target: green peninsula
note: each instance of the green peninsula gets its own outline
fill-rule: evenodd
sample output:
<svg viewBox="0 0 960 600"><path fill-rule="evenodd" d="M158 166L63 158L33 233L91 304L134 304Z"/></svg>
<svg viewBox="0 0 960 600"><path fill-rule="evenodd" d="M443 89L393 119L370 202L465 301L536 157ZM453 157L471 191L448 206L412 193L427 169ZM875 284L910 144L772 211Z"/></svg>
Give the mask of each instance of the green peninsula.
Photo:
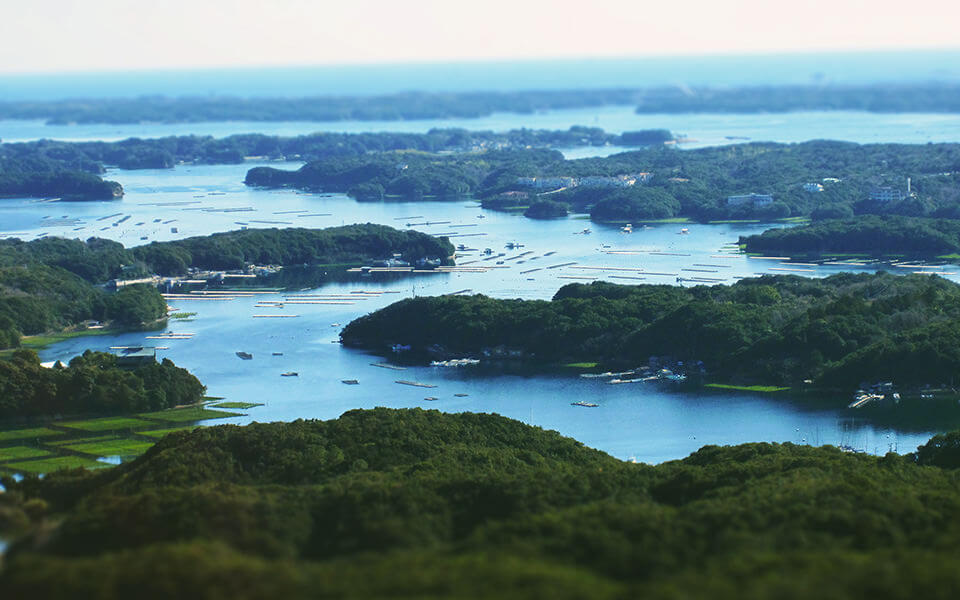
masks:
<svg viewBox="0 0 960 600"><path fill-rule="evenodd" d="M616 369L658 364L675 366L677 371L693 378L727 384L800 386L811 379L817 387L851 391L861 382L891 381L900 387L949 386L960 371L960 285L938 277L921 275L898 276L883 272L874 274L837 274L821 280L792 276L767 276L741 280L735 284L685 288L663 285L570 284L560 289L551 301L499 300L480 295L408 298L350 322L341 333L343 344L388 355L395 344L409 348L408 357L418 360L466 356L490 360L510 358L545 366L590 361Z"/></svg>

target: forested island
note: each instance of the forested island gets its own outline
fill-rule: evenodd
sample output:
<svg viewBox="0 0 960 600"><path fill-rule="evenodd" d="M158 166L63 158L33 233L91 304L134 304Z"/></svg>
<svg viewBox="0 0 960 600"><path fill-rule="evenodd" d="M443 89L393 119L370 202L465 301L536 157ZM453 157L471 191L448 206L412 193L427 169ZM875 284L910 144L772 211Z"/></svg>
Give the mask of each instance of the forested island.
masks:
<svg viewBox="0 0 960 600"><path fill-rule="evenodd" d="M413 598L765 598L855 598L951 598L960 581L953 553L960 540L958 477L960 432L936 436L914 454L877 457L845 453L836 448L756 443L730 447L706 446L685 459L653 466L623 462L569 438L496 415L442 414L434 410L352 410L335 420L211 427L169 435L138 459L103 472L64 471L17 482L5 477L6 493L0 494L0 535L13 536L0 577L3 593L18 598L117 600L135 592L145 600L185 597L202 599Z"/></svg>
<svg viewBox="0 0 960 600"><path fill-rule="evenodd" d="M466 356L490 360L513 358L540 366L597 361L601 368L631 368L652 364L681 366L677 371L705 381L725 383L800 386L804 380L819 388L851 391L862 382L890 381L901 387L950 386L960 371L960 285L938 277L921 275L898 276L882 272L874 274L837 274L821 280L788 275L744 279L732 285L684 287L650 284L627 286L599 282L563 286L550 301L494 299L480 295L407 298L349 323L340 334L343 344L388 355L394 343L410 347L407 357L419 360Z"/></svg>
<svg viewBox="0 0 960 600"><path fill-rule="evenodd" d="M222 164L241 163L246 159L306 161L330 157L357 156L377 152L404 150L435 153L472 152L493 149L543 147L558 148L592 146L616 146L633 147L655 145L673 141L676 137L669 130L651 129L612 134L595 127L573 126L566 130L517 129L504 132L474 131L463 129L433 129L426 133L382 132L374 133L338 133L322 132L290 137L256 134L242 134L219 138L208 136L173 136L161 138L134 138L113 142L67 142L48 140L1 144L0 155L13 159L46 161L70 168L99 173L108 165L122 169L169 168L181 163L206 164Z"/></svg>
<svg viewBox="0 0 960 600"><path fill-rule="evenodd" d="M833 254L863 254L877 257L890 256L913 258L932 258L960 253L960 221L944 219L892 216L864 215L845 219L827 220L796 227L769 230L757 235L740 237L740 244L748 252L785 254L815 258Z"/></svg>
<svg viewBox="0 0 960 600"><path fill-rule="evenodd" d="M0 144L0 197L57 197L68 201L101 200L114 200L123 196L122 186L114 181L105 180L98 174L103 170L100 166L89 161L67 161L49 158L32 153L22 157L16 156L8 152Z"/></svg>
<svg viewBox="0 0 960 600"><path fill-rule="evenodd" d="M368 260L390 258L396 254L412 263L429 261L433 264L447 264L455 250L448 240L413 231L403 231L380 225L363 224L320 229L264 229L233 231L169 242L157 242L129 249L117 242L96 238L84 241L59 238L47 238L26 242L16 239L0 240L0 349L18 346L21 335L32 335L77 326L89 320L108 321L123 327L140 327L166 317L166 303L153 285L122 285L123 281L133 280L155 274L166 276L183 275L192 270L242 269L250 265L359 265ZM112 280L121 280L116 292L107 291L102 285Z"/></svg>
<svg viewBox="0 0 960 600"><path fill-rule="evenodd" d="M69 415L128 414L135 412L154 411L200 402L206 389L194 376L184 369L175 366L170 360L154 361L128 368L122 366L114 354L87 351L71 360L67 366L57 364L52 368L43 368L36 353L29 350L16 350L9 360L0 360L0 420Z"/></svg>
<svg viewBox="0 0 960 600"><path fill-rule="evenodd" d="M446 237L435 237L419 232L368 223L322 229L289 228L285 229L251 229L219 233L167 242L157 242L132 248L131 257L143 262L150 271L162 275L182 275L189 269L239 269L251 264L288 266L359 265L371 260L392 258L396 255L408 263L450 264L455 249Z"/></svg>
<svg viewBox="0 0 960 600"><path fill-rule="evenodd" d="M548 149L513 149L449 155L385 152L348 157L331 157L309 162L297 171L258 167L247 172L247 185L345 192L361 200L436 198L445 199L479 198L486 208L524 210L544 199L578 212L588 212L597 221L633 222L681 217L704 221L728 219L774 219L788 217L811 216L818 219L866 214L890 214L955 218L960 216L960 198L955 194L960 181L960 144L858 144L842 142L815 141L796 144L752 143L683 151L661 145L601 158L565 160L560 152Z"/></svg>
<svg viewBox="0 0 960 600"><path fill-rule="evenodd" d="M960 111L960 87L956 83L926 82L922 83L851 85L792 85L741 87L676 86L647 88L539 90L504 92L411 92L374 96L327 96L292 98L247 98L224 96L111 98L44 101L0 101L0 119L44 119L50 124L231 121L308 121L445 119L482 117L498 112L529 114L539 111L599 107L609 105L636 106L641 113L744 113L810 110L853 110L879 112L919 112L952 113Z"/></svg>
<svg viewBox="0 0 960 600"><path fill-rule="evenodd" d="M575 126L563 131L523 129L499 133L458 129L435 129L425 133L321 133L292 137L247 134L218 138L210 136L176 136L152 139L132 138L116 142L65 142L50 140L0 144L0 197L61 197L67 200L110 200L124 195L120 184L100 178L108 166L123 169L168 169L180 164L237 164L249 159L285 161L310 161L333 157L354 157L376 152L411 151L434 153L459 153L512 148L556 148L609 145L631 147L655 145L673 141L675 136L667 130L658 129L609 134L598 128Z"/></svg>

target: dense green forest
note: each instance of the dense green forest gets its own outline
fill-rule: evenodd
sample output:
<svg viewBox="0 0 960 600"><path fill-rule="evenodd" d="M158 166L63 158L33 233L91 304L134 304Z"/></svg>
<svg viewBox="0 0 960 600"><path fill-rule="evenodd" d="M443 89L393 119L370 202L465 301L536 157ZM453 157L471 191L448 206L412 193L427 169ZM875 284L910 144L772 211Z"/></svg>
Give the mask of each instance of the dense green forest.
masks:
<svg viewBox="0 0 960 600"><path fill-rule="evenodd" d="M396 253L411 264L421 260L433 260L448 264L455 249L446 237L437 238L420 232L399 230L386 226L369 223L321 229L252 229L220 233L168 242L156 242L131 249L131 254L152 272L164 275L179 275L185 273L188 267L204 269L239 269L249 264L292 265L358 264L368 260L389 258Z"/></svg>
<svg viewBox="0 0 960 600"><path fill-rule="evenodd" d="M166 316L166 303L155 287L144 285L125 286L113 294L62 268L35 264L23 266L0 267L0 349L18 346L22 335L35 335L81 325L88 320L107 321L120 326L138 328L152 323Z"/></svg>
<svg viewBox="0 0 960 600"><path fill-rule="evenodd" d="M522 129L497 133L489 131L471 131L463 129L433 129L426 133L380 132L376 133L338 133L322 132L292 137L284 137L259 134L244 134L218 138L207 136L175 136L151 139L132 138L115 142L66 142L47 140L0 145L0 155L13 159L43 161L60 164L65 167L99 173L106 164L124 169L171 168L179 163L218 164L240 163L247 157L275 160L311 160L339 156L356 156L377 152L408 150L427 152L459 152L503 148L600 146L642 146L660 144L674 139L673 133L662 129L627 132L621 135L607 133L598 128L574 126L566 130L544 130Z"/></svg>
<svg viewBox="0 0 960 600"><path fill-rule="evenodd" d="M795 384L811 378L820 387L852 389L863 381L892 381L899 385L950 384L960 377L960 285L935 276L878 274L839 274L820 280L788 275L744 279L732 285L682 287L652 284L625 286L600 282L563 286L550 301L494 299L480 295L407 298L349 323L340 334L344 344L387 354L392 344L411 345L411 356L426 360L431 356L520 357L538 364L598 361L609 367L634 367L648 364L649 357L661 357L660 363L684 362L696 375L701 362L708 379L730 383Z"/></svg>
<svg viewBox="0 0 960 600"><path fill-rule="evenodd" d="M878 112L959 112L958 84L930 82L906 84L764 86L760 87L699 87L679 86L648 88L545 90L443 93L411 92L374 96L330 96L291 98L245 98L225 96L189 97L150 96L134 98L85 99L45 101L0 101L0 119L44 119L53 124L230 121L293 121L396 120L483 117L496 112L529 113L546 110L597 107L607 105L637 106L637 113L683 113L687 112L724 113L782 112L804 110L858 110Z"/></svg>
<svg viewBox="0 0 960 600"><path fill-rule="evenodd" d="M36 154L21 157L5 151L4 147L0 145L0 197L59 197L65 200L112 200L123 196L123 188L118 182L104 180L97 174L102 170L99 165L86 160L72 161L50 158Z"/></svg>
<svg viewBox="0 0 960 600"><path fill-rule="evenodd" d="M0 240L0 349L18 346L21 335L33 335L72 327L89 320L108 321L120 326L137 328L166 316L166 302L155 288L145 285L126 286L113 293L105 291L101 285L109 279L138 277L148 273L120 243L93 237L86 242L58 238L44 238L28 242L13 238Z"/></svg>
<svg viewBox="0 0 960 600"><path fill-rule="evenodd" d="M706 446L685 459L654 466L622 462L558 434L495 415L443 414L432 410L351 410L336 420L212 427L168 435L139 459L102 472L62 471L41 479L3 480L8 492L0 495L0 532L15 536L0 574L0 586L9 597L100 600L189 598L250 600L318 598L723 598L951 599L960 583L955 550L960 538L959 432L935 437L915 454L877 457L844 453L835 448L758 443L729 447Z"/></svg>
<svg viewBox="0 0 960 600"><path fill-rule="evenodd" d="M95 414L126 414L145 411L154 411L198 402L202 399L205 388L194 376L184 369L177 367L168 359L128 369L118 367L116 355L89 351L72 359L68 366L42 367L36 353L29 350L16 350L10 360L0 361L0 419L64 415Z"/></svg>
<svg viewBox="0 0 960 600"><path fill-rule="evenodd" d="M909 257L929 257L960 252L960 221L953 220L911 217L862 215L858 217L836 220L826 220L792 228L772 229L757 235L741 237L740 242L748 252L773 253L816 256L826 253L859 253L875 255L905 255Z"/></svg>
<svg viewBox="0 0 960 600"><path fill-rule="evenodd" d="M347 157L337 156L309 162L297 171L260 167L249 170L245 181L248 185L348 192L362 200L380 200L388 196L411 198L433 197L454 199L469 196L478 197L486 208L528 207L547 193L550 200L563 203L600 221L641 221L681 216L704 221L723 219L773 219L793 216L840 217L856 214L887 214L957 218L960 212L960 144L902 145L814 141L796 144L752 143L681 151L671 147L652 147L602 158L567 160L558 152L547 149L516 149L447 155L386 152ZM730 203L727 197L753 193L772 195L770 203ZM870 199L874 191L888 187L893 199ZM621 184L620 176L636 181L631 185ZM907 177L911 178L911 194L907 193Z"/></svg>

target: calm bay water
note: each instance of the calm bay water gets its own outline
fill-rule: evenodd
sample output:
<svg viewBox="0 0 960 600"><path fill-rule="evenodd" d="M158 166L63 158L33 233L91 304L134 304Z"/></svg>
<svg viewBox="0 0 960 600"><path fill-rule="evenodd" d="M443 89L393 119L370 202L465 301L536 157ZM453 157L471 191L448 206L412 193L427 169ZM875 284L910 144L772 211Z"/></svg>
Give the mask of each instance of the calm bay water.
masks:
<svg viewBox="0 0 960 600"><path fill-rule="evenodd" d="M466 368L413 367L401 372L370 366L380 358L335 344L341 327L352 319L409 295L434 295L464 290L504 298L548 299L564 284L600 279L619 283L676 283L676 277L708 277L728 284L743 276L790 272L815 278L844 270L870 270L846 265L827 267L792 266L733 254L730 245L740 236L769 228L763 224L730 225L666 224L623 234L618 227L593 224L582 215L554 221L533 221L520 216L482 210L474 201L359 203L345 196L248 189L241 182L248 165L182 166L172 170L117 171L109 174L123 184L128 194L120 202L76 203L0 200L0 234L20 233L25 240L44 234L86 238L96 234L130 245L211 233L241 227L303 226L318 227L372 221L403 228L409 223L445 222L411 227L432 234L453 233L452 242L474 249L458 253L460 265L481 258L476 251L488 247L511 256L531 252L487 273L464 273L382 278L356 278L304 286L302 293L340 294L363 290L389 292L347 305L289 305L281 311L254 307L257 299L239 298L228 301L170 301L171 306L198 314L193 322L170 321L169 331L195 333L192 340L148 340L145 333L73 339L44 350L42 360L66 360L88 348L106 350L113 346L152 344L170 347L159 353L194 372L208 386L210 394L234 401L264 402L245 416L224 420L231 423L335 417L352 408L418 406L443 410L495 412L558 431L619 457L655 462L683 457L705 444L730 444L754 441L848 444L872 452L911 451L935 432L960 424L932 419L890 424L904 415L873 415L834 408L846 404L847 398L811 402L738 393L688 393L655 384L611 385L570 376L493 374ZM397 385L396 379L416 380L439 386L428 389ZM599 408L572 407L569 402L587 397L598 403ZM603 271L582 267L642 268L645 272ZM298 318L260 319L253 314L297 314ZM504 249L511 240L525 244L521 251ZM234 352L252 352L254 360L241 361ZM279 300L284 295L276 292L258 299ZM359 385L343 385L341 379L358 379ZM286 371L298 371L299 377L280 377ZM132 217L115 227L111 224L128 215Z"/></svg>
<svg viewBox="0 0 960 600"><path fill-rule="evenodd" d="M862 143L903 143L960 142L960 114L919 113L887 114L856 111L817 111L767 114L636 114L631 106L607 106L593 108L547 111L530 115L499 113L476 119L433 119L398 121L274 122L232 122L50 125L38 120L0 120L0 137L5 143L49 139L72 141L116 141L132 137L151 138L178 135L207 135L219 138L242 133L257 133L285 136L302 135L320 131L351 133L384 131L424 133L435 128L464 128L474 130L504 131L521 128L563 130L575 125L598 127L613 133L643 129L664 128L691 140L681 147L692 148L755 141L791 143L817 139L829 139ZM616 147L569 149L566 153L569 158L604 155L626 150Z"/></svg>

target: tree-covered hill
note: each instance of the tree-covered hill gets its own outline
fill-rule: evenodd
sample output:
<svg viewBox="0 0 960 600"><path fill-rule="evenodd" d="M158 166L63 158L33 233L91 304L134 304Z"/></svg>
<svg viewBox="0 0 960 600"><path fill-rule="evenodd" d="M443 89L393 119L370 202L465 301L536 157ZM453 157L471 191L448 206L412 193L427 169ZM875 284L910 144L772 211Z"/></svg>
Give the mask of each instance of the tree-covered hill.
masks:
<svg viewBox="0 0 960 600"><path fill-rule="evenodd" d="M123 189L119 183L102 179L99 174L103 168L90 161L82 161L78 164L35 155L31 155L23 158L12 156L0 146L0 197L59 197L65 200L113 200L123 196Z"/></svg>
<svg viewBox="0 0 960 600"><path fill-rule="evenodd" d="M950 598L960 582L955 546L960 542L957 433L935 438L914 455L877 457L846 454L837 449L761 443L722 448L708 445L686 459L653 467L622 462L559 435L494 415L442 414L435 411L378 409L348 412L336 420L215 427L169 435L139 459L102 473L63 472L17 483L5 478L8 492L0 495L0 526L20 538L10 547L0 578L0 585L11 597L121 599L133 591L146 600L176 597L248 600L274 598L657 598L824 598Z"/></svg>
<svg viewBox="0 0 960 600"><path fill-rule="evenodd" d="M947 384L960 374L960 356L954 346L960 333L960 285L935 276L876 274L839 274L821 280L789 276L767 276L742 280L735 284L686 288L663 285L622 286L602 283L564 285L550 302L487 298L481 295L408 298L350 322L340 334L345 345L386 353L393 344L411 345L411 355L427 360L427 356L519 357L540 364L598 361L613 368L647 365L650 357L665 357L668 363L702 364L709 379L731 383L794 384L810 379L823 386L853 389L861 381L892 380L899 385Z"/></svg>
<svg viewBox="0 0 960 600"><path fill-rule="evenodd" d="M817 255L827 253L857 253L875 255L905 255L911 257L929 257L960 252L960 222L954 220L912 217L863 215L855 218L819 221L808 225L779 229L772 229L757 235L741 237L740 242L748 252L773 253L795 255Z"/></svg>
<svg viewBox="0 0 960 600"><path fill-rule="evenodd" d="M88 351L72 359L68 365L52 368L42 367L37 354L29 350L17 350L9 360L0 361L0 420L28 417L47 417L68 415L119 414L158 410L196 403L201 401L205 387L194 376L184 369L177 367L168 359L127 369L118 366L117 357L112 354Z"/></svg>
<svg viewBox="0 0 960 600"><path fill-rule="evenodd" d="M284 229L251 229L219 233L167 242L155 242L132 249L131 254L152 272L164 275L181 275L190 267L202 269L238 269L250 264L269 265L320 265L354 263L358 264L368 260L389 258L396 254L411 263L421 259L439 260L446 263L454 252L454 247L446 237L437 238L417 231L399 230L386 226L367 223L321 229L288 228Z"/></svg>

